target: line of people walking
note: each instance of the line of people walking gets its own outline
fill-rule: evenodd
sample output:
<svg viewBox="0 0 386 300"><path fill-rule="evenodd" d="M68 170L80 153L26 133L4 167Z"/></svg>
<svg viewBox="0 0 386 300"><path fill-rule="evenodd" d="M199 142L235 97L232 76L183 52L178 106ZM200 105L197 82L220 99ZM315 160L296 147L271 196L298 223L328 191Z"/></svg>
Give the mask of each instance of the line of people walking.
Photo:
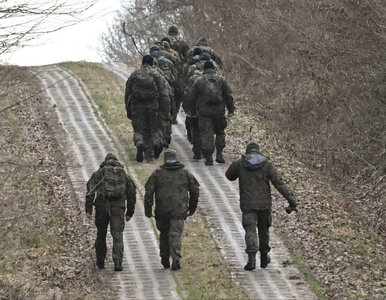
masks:
<svg viewBox="0 0 386 300"><path fill-rule="evenodd" d="M225 146L226 109L231 116L235 110L230 88L224 77L220 76L222 63L218 55L208 46L206 39L200 39L196 47L190 49L185 42L177 38L178 30L174 25L169 28L169 35L150 48L150 54L144 56L141 69L133 72L126 83L125 100L127 115L132 121L134 132L133 139L137 149L137 162L149 161L160 156L164 147L168 148L171 141L171 124L176 121L176 114L181 103L186 113L186 125L188 136L192 140L194 158L199 159L204 156L206 165L213 165L213 153L216 148L216 162L225 163L222 151ZM243 269L251 271L256 268L256 253L260 251L260 268L266 268L270 262L269 231L272 221L271 211L272 203L270 183L272 183L288 202L287 213L296 212L297 202L283 181L280 174L270 160L261 153L258 143L250 142L241 158L231 163L225 174L230 181L239 180L240 200L248 261ZM144 207L145 217L156 219L156 226L160 233L160 251L161 263L164 268L180 269L182 235L185 220L195 213L199 198L199 184L195 177L179 162L176 151L168 149L164 153L164 163L152 173L145 185ZM136 199L136 186L115 155L109 153L87 183L85 211L88 218L92 218L93 207L95 207L95 222L97 229L97 236L95 244L97 267L104 269L107 251L106 244L107 227L109 223L113 242L112 256L115 271L122 271L123 247L123 233L125 222L129 222L134 214Z"/></svg>
<svg viewBox="0 0 386 300"><path fill-rule="evenodd" d="M158 158L164 148L168 148L171 141L171 125L177 123L177 115L182 105L186 115L185 124L189 141L193 144L193 158L198 160L204 157L206 165L213 165L213 154L216 149L216 162L225 163L223 152L225 145L225 130L227 126L226 109L229 117L233 116L235 109L231 89L225 78L221 75L223 65L219 56L208 44L206 38L200 38L196 45L191 48L178 35L178 28L174 25L169 28L167 35L150 47L149 54L143 56L141 68L133 72L126 82L125 97L125 104L127 116L132 122L134 133L133 140L137 150L136 160L141 163L144 158L148 162Z"/></svg>

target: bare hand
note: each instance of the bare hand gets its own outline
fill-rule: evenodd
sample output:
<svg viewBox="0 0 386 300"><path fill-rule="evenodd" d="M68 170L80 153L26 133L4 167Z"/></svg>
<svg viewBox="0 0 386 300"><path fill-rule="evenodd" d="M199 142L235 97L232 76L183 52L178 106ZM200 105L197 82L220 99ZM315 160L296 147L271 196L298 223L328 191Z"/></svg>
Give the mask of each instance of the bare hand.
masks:
<svg viewBox="0 0 386 300"><path fill-rule="evenodd" d="M90 220L92 219L92 214L90 213L86 213L87 218Z"/></svg>
<svg viewBox="0 0 386 300"><path fill-rule="evenodd" d="M130 221L132 217L130 216L126 216L126 222L129 222Z"/></svg>

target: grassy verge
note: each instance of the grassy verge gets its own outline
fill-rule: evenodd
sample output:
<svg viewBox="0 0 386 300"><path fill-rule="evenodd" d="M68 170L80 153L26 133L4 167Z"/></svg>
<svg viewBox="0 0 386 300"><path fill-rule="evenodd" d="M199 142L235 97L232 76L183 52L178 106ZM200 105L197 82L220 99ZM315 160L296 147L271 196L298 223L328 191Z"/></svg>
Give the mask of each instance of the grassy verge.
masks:
<svg viewBox="0 0 386 300"><path fill-rule="evenodd" d="M240 287L231 280L230 273L211 237L209 229L204 218L198 214L187 221L184 233L183 242L183 267L180 272L174 273L177 283L179 292L182 297L186 299L242 299L246 298ZM148 164L139 164L135 162L135 150L132 141L132 127L126 116L123 103L124 87L119 79L112 73L97 64L87 63L67 63L61 64L61 67L69 70L85 83L103 115L103 117L110 128L118 138L130 156L132 165L140 181L144 183L153 171L158 165L158 163Z"/></svg>

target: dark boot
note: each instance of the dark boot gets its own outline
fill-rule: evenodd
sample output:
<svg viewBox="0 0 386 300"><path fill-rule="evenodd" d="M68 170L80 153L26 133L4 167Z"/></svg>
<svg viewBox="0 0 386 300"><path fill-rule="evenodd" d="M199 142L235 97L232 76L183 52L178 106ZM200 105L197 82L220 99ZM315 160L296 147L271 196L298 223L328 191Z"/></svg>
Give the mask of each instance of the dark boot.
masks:
<svg viewBox="0 0 386 300"><path fill-rule="evenodd" d="M170 267L170 262L169 257L165 258L167 257L163 258L161 258L161 263L165 269L169 269Z"/></svg>
<svg viewBox="0 0 386 300"><path fill-rule="evenodd" d="M114 271L121 271L123 270L122 263L121 261L115 261L114 264Z"/></svg>
<svg viewBox="0 0 386 300"><path fill-rule="evenodd" d="M173 260L172 265L172 270L179 270L181 267L179 261L180 260Z"/></svg>
<svg viewBox="0 0 386 300"><path fill-rule="evenodd" d="M216 152L216 162L221 163L225 163L225 158L224 160L222 152L223 148L217 147Z"/></svg>
<svg viewBox="0 0 386 300"><path fill-rule="evenodd" d="M270 262L271 260L270 255L269 257L268 253L261 253L260 260L260 267L262 268L266 268Z"/></svg>
<svg viewBox="0 0 386 300"><path fill-rule="evenodd" d="M205 150L201 151L203 152L203 155L206 161L205 160L205 165L213 165L213 162L212 153L208 152L210 151Z"/></svg>
<svg viewBox="0 0 386 300"><path fill-rule="evenodd" d="M194 153L193 159L198 160L202 159L201 158L201 153Z"/></svg>
<svg viewBox="0 0 386 300"><path fill-rule="evenodd" d="M98 269L104 269L105 267L105 260L103 259L97 259L97 265Z"/></svg>
<svg viewBox="0 0 386 300"><path fill-rule="evenodd" d="M163 149L163 147L158 145L154 145L153 150L154 148L154 158L157 159L158 159Z"/></svg>
<svg viewBox="0 0 386 300"><path fill-rule="evenodd" d="M143 143L138 143L137 146L137 151L136 158L137 162L141 162L143 161L143 157L144 145Z"/></svg>
<svg viewBox="0 0 386 300"><path fill-rule="evenodd" d="M249 252L248 255L248 261L246 265L244 266L244 270L252 271L252 270L256 268L256 252Z"/></svg>

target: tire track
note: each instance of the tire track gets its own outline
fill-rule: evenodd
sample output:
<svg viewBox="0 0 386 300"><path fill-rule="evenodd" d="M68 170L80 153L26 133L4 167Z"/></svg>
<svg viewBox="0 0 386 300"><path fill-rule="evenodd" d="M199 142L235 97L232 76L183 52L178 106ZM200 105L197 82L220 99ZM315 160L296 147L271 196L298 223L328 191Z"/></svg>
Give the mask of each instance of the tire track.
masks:
<svg viewBox="0 0 386 300"><path fill-rule="evenodd" d="M243 267L247 259L245 252L244 232L241 222L241 213L239 207L239 198L238 189L234 183L228 181L225 177L225 166L216 165L211 167L205 166L202 161L197 162L191 159L192 155L191 146L186 137L183 119L183 114L179 113L179 125L173 125L173 131L171 147L177 150L179 158L196 177L199 181L201 186L201 193L199 204L202 209L206 213L206 217L211 227L212 234L224 257L229 263L232 276L245 290L251 299L316 299L310 288L302 278L303 277L294 265L285 267L283 263L289 259L290 255L278 237L271 231L271 255L272 261L267 269L257 269L253 272L244 271ZM105 64L104 67L110 70L121 79L124 85L130 73L128 67L122 64ZM256 262L259 266L259 258Z"/></svg>
<svg viewBox="0 0 386 300"><path fill-rule="evenodd" d="M98 119L96 113L97 109L93 106L92 101L76 78L69 76L69 73L55 66L48 66L41 69L38 76L44 87L63 79L63 81L47 89L46 93L55 109L58 119L66 134L60 137L62 141L66 140L66 150L68 158L68 169L82 212L84 208L84 199L85 183L91 175L99 166L108 152L116 153L120 160L125 161L125 156L120 147L114 144L115 138L109 134ZM136 212L132 220L126 224L123 235L125 249L123 265L124 269L122 272L114 272L111 260L111 251L112 241L109 236L108 241L109 250L106 262L106 269L100 272L111 285L114 292L113 299L178 299L175 282L169 271L162 270L158 254L158 243L151 222L144 216L142 200L138 199L136 207ZM93 221L85 221L86 225L93 229ZM142 185L136 180L137 187L141 189ZM133 169L128 166L129 172ZM135 175L131 178L137 179Z"/></svg>

